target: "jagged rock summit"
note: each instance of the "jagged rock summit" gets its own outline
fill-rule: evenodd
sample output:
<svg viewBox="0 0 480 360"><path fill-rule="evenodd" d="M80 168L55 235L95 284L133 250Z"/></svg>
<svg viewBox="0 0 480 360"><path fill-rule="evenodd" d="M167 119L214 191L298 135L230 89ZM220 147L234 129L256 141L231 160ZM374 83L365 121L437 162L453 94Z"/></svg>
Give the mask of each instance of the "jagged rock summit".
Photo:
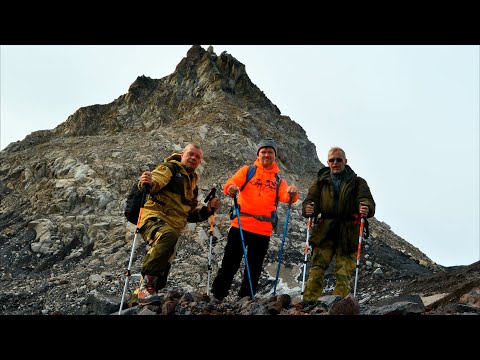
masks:
<svg viewBox="0 0 480 360"><path fill-rule="evenodd" d="M0 314L111 314L119 306L135 229L123 216L126 196L132 184L144 169L152 169L172 152L179 151L190 141L200 143L204 150L204 161L198 169L200 176L200 201L214 185L219 189L240 165L253 163L256 153L256 145L262 138L274 137L278 144L278 164L284 177L300 188L300 200L292 207L282 263L278 292L293 297L291 302L282 297L264 308L254 306L260 313L279 314L290 313L285 304L297 304L302 278L306 220L302 218L300 204L322 164L316 154L316 149L301 126L282 112L249 78L245 65L226 52L217 55L211 46L207 50L195 44L181 60L173 73L160 79L138 76L124 94L107 104L81 107L54 129L33 132L24 139L10 144L0 154ZM374 218L371 222L371 236L364 246L357 299L363 307L401 294L401 288L417 279L444 273L448 270L432 261L412 245L392 232L388 225ZM206 301L208 240L206 223L189 224L180 238L179 252L173 265L165 291L165 300L182 298L190 304L194 293L198 301ZM259 286L258 305L270 302L286 210L282 204L279 208L279 233L273 234ZM219 193L222 204L215 218L215 242L212 255L212 268L215 273L222 258L229 222L230 199ZM225 303L204 307L209 311L239 313L234 305L237 300L233 298ZM133 273L138 272L146 249L144 241L138 241L134 254ZM176 307L182 304L171 300L167 313L189 313ZM239 271L232 287L232 298L240 280ZM305 313L329 313L318 309L307 309ZM448 301L457 301L462 294L458 293ZM474 291L470 283L462 291ZM134 290L134 277L128 293ZM469 305L468 311L475 312L475 307ZM326 276L331 287L333 278ZM202 311L188 310L193 314ZM364 313L372 310L361 308Z"/></svg>

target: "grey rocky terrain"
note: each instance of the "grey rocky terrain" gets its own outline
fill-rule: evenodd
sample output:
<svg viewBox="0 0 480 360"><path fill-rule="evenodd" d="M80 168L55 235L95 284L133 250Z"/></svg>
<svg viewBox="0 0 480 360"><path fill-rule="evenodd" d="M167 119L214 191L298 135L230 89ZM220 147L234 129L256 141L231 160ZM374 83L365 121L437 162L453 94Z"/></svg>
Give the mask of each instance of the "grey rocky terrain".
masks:
<svg viewBox="0 0 480 360"><path fill-rule="evenodd" d="M204 150L204 161L198 169L201 201L214 186L222 204L215 217L214 242L212 252L212 279L221 261L228 229L231 200L220 191L228 178L241 166L254 162L256 145L262 138L273 137L279 145L277 161L285 178L300 188L300 199L293 205L289 220L276 296L272 294L287 209L285 204L279 204L279 226L272 238L255 300L236 298L241 278L239 270L229 296L220 303L207 294L207 269L209 248L208 223L189 224L180 238L180 246L159 306L125 307L121 314L205 315L305 315L350 314L370 315L397 314L429 315L433 314L480 315L480 263L455 267L445 267L430 260L425 254L391 231L389 225L375 218L370 219L370 237L364 241L359 272L357 296L341 299L331 296L334 281L331 272L327 275L326 295L315 305L306 306L301 300L302 273L307 222L301 215L301 202L322 164L317 157L315 147L301 126L280 111L248 76L245 65L229 53L215 54L214 49L192 46L173 73L161 79L138 76L127 92L108 104L81 107L54 129L34 132L22 140L9 144L0 154L0 313L6 315L106 315L118 313L135 230L123 215L126 197L132 185L144 169L152 169L171 153L180 151L189 141L200 143ZM134 250L132 273L137 274L147 247L140 237ZM138 277L131 276L127 296L134 290Z"/></svg>

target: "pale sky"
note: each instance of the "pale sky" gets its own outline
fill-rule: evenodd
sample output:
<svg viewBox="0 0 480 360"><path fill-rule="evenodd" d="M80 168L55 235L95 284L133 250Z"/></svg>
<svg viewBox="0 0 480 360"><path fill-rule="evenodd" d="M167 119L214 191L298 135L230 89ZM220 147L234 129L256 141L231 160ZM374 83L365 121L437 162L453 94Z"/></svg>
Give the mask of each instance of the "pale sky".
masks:
<svg viewBox="0 0 480 360"><path fill-rule="evenodd" d="M390 225L393 231L442 266L468 265L480 260L479 213L479 140L480 134L479 98L479 60L480 46L476 45L294 45L290 46L256 45L212 45L217 56L225 50L245 65L248 76L284 114L302 126L310 140L316 145L318 156L325 165L329 147L340 146L346 151L348 163L357 174L367 180L377 205L376 218ZM55 128L81 107L97 104L107 104L128 91L130 84L141 74L157 80L171 74L191 45L131 45L77 45L27 46L1 45L1 149L35 131Z"/></svg>

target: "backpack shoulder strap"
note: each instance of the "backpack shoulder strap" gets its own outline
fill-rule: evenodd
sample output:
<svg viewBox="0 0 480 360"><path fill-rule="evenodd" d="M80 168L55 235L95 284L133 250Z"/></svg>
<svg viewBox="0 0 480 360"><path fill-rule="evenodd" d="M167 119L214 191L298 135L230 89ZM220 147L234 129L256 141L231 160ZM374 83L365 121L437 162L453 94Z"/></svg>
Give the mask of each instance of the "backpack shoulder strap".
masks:
<svg viewBox="0 0 480 360"><path fill-rule="evenodd" d="M171 171L173 176L175 176L176 172L178 172L178 165L175 163L167 161L164 161L162 164L168 167Z"/></svg>
<svg viewBox="0 0 480 360"><path fill-rule="evenodd" d="M279 190L282 179L282 178L278 173L274 175L277 181L276 194L275 203L275 207L278 207L279 197Z"/></svg>
<svg viewBox="0 0 480 360"><path fill-rule="evenodd" d="M256 166L254 165L250 165L248 169L248 170L245 183L240 187L240 191L244 191L243 190L247 184L252 178L254 175L256 171Z"/></svg>

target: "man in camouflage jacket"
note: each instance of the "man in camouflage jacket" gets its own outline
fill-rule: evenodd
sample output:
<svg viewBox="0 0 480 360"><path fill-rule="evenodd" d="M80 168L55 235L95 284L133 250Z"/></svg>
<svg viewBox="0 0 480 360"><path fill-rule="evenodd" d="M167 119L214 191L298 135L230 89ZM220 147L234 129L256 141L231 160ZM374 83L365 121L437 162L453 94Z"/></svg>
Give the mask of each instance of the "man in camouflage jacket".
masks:
<svg viewBox="0 0 480 360"><path fill-rule="evenodd" d="M304 217L319 217L312 231L310 242L312 249L312 255L310 269L303 298L305 302L316 302L318 297L322 296L325 273L335 255L335 276L336 284L332 295L347 296L351 290L351 278L356 266L356 256L358 245L360 217L373 217L375 212L375 203L366 181L355 173L347 163L345 152L341 148L333 147L328 151L328 167L322 168L318 173L317 178L309 189L308 195L302 204L302 213Z"/></svg>

